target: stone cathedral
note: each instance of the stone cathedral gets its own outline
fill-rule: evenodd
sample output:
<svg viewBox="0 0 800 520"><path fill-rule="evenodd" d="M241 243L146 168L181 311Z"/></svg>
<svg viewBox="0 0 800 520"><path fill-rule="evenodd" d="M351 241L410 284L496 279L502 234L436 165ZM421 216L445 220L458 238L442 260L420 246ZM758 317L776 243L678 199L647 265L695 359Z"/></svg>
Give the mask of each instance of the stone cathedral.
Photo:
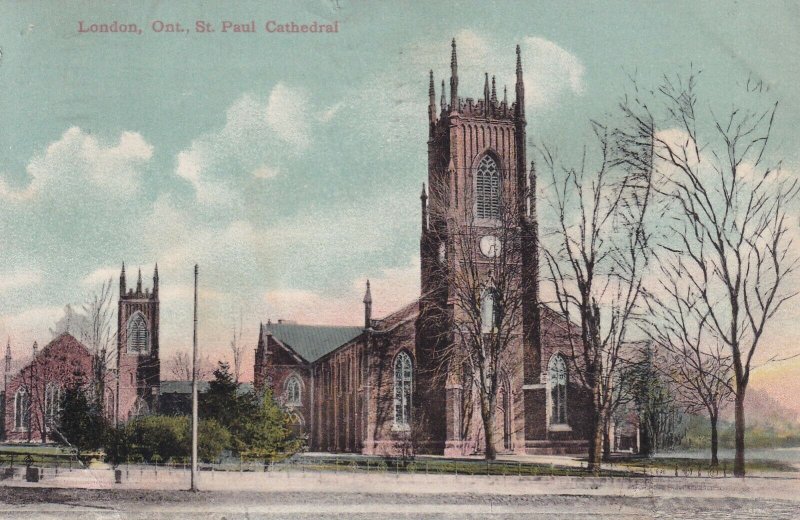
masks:
<svg viewBox="0 0 800 520"><path fill-rule="evenodd" d="M521 296L520 318L514 325L496 400L494 445L499 453L546 453L579 452L586 449L588 397L570 374L568 335L578 331L559 314L538 301L538 229L536 217L535 170L527 168L525 98L522 59L517 46L515 101L498 100L494 78L486 76L482 98L460 97L456 44L453 40L448 97L443 80L438 107L432 71L429 86L428 182L421 195L421 297L385 318L373 318L369 281L364 298L364 322L362 326L345 327L305 325L281 320L260 325L253 380L258 390L268 387L287 409L296 428L307 435L310 450L372 454L396 454L412 443L417 451L450 455L466 455L484 451L484 430L472 383L454 363L443 362L438 352L459 352L455 335L442 333L462 325L467 318L454 303L456 291L452 281L468 263L490 285L492 258L503 244L498 236L511 236L520 247L518 276L512 280ZM511 220L500 219L500 212L510 208ZM467 250L474 258L464 259Z"/></svg>

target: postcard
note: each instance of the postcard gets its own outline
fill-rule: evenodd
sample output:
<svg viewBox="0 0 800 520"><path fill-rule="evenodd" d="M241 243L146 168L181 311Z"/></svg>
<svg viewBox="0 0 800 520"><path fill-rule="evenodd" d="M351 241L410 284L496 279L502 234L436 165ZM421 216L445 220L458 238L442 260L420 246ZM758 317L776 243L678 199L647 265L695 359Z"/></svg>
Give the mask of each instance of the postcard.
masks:
<svg viewBox="0 0 800 520"><path fill-rule="evenodd" d="M800 181L797 8L790 3L471 1L132 2L0 0L0 337L4 367L0 416L0 517L125 518L541 517L554 518L797 518L800 477L800 296Z"/></svg>

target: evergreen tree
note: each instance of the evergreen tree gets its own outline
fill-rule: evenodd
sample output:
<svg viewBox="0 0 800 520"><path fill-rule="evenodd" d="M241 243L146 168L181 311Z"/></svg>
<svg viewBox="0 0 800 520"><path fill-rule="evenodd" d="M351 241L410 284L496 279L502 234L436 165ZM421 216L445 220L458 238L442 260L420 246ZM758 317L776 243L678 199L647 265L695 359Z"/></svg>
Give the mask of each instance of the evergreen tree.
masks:
<svg viewBox="0 0 800 520"><path fill-rule="evenodd" d="M270 389L266 389L260 400L256 401L258 405L256 412L244 426L244 438L247 447L245 453L249 456L267 461L274 459L282 454L290 454L300 449L302 442L294 436L289 426L288 415L275 401Z"/></svg>
<svg viewBox="0 0 800 520"><path fill-rule="evenodd" d="M89 398L82 387L76 386L65 390L61 404L61 409L58 426L55 430L56 435L61 441L65 442L81 451L98 449L103 446L108 426L107 422L98 408Z"/></svg>

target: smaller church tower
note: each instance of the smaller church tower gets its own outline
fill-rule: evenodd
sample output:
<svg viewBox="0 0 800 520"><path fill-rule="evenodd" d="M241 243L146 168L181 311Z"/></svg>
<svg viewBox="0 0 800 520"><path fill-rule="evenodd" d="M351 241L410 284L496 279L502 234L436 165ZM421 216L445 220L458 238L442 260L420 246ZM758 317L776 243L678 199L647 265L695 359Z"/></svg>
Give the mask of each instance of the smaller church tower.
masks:
<svg viewBox="0 0 800 520"><path fill-rule="evenodd" d="M157 264L154 269L152 291L143 287L141 269L138 271L135 289L127 289L125 267L123 262L119 283L120 291L118 305L118 394L116 416L118 421L125 421L134 416L149 413L157 409L160 384L159 332L159 278Z"/></svg>

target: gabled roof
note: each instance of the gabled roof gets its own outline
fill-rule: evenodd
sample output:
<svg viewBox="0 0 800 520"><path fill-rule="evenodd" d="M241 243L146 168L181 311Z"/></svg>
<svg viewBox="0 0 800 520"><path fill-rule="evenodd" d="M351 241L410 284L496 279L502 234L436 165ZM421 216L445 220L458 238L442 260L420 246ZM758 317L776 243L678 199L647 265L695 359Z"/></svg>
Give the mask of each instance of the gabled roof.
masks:
<svg viewBox="0 0 800 520"><path fill-rule="evenodd" d="M362 327L305 325L290 323L269 323L262 328L262 339L266 341L266 337L270 332L274 338L292 350L308 362L313 362L352 340L360 335L363 331Z"/></svg>
<svg viewBox="0 0 800 520"><path fill-rule="evenodd" d="M50 341L38 354L41 355L52 350L61 350L72 349L77 350L86 355L91 357L91 354L86 346L73 336L67 332L63 332Z"/></svg>

